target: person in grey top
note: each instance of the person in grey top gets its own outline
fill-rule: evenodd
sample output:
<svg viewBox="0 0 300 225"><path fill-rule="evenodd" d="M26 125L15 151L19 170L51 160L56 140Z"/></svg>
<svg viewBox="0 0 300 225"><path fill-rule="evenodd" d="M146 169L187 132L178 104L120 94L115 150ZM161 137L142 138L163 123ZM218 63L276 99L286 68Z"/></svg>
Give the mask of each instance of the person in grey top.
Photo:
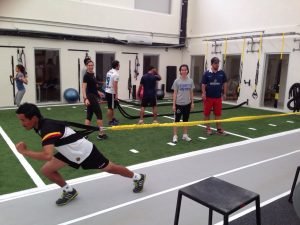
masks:
<svg viewBox="0 0 300 225"><path fill-rule="evenodd" d="M14 79L16 80L16 86L18 91L17 92L15 98L16 105L19 106L26 91L24 84L28 84L28 81L26 76L25 75L25 69L23 65L19 64L17 65L16 66L16 73L17 73Z"/></svg>
<svg viewBox="0 0 300 225"><path fill-rule="evenodd" d="M192 79L188 77L189 70L188 65L184 64L179 67L180 77L175 80L173 84L172 89L174 90L173 97L173 109L175 122L179 122L182 116L183 123L184 122L188 122L190 111L194 108L193 93L193 89L195 88L194 83ZM187 131L187 126L183 126L183 133L182 140L189 141L193 140L188 136ZM177 131L177 127L173 126L173 143L177 143L178 141Z"/></svg>

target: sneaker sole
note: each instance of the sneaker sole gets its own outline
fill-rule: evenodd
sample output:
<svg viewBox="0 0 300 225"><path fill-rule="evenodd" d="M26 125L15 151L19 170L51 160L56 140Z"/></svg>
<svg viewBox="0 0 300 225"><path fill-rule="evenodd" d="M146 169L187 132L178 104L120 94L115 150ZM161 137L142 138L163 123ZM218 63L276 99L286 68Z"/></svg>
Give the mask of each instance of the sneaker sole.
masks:
<svg viewBox="0 0 300 225"><path fill-rule="evenodd" d="M57 206L63 206L67 204L73 200L78 196L78 192L77 191L76 195L75 195L70 199L66 202L64 203L58 204L56 203Z"/></svg>

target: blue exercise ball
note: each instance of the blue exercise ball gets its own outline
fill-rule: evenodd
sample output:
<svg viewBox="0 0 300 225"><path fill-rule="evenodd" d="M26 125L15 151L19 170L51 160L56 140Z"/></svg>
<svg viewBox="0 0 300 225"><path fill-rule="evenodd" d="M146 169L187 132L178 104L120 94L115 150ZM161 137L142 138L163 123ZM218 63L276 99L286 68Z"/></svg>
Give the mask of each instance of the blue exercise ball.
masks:
<svg viewBox="0 0 300 225"><path fill-rule="evenodd" d="M79 95L77 90L73 88L69 88L65 90L64 93L64 99L69 103L74 103L78 101L79 99Z"/></svg>

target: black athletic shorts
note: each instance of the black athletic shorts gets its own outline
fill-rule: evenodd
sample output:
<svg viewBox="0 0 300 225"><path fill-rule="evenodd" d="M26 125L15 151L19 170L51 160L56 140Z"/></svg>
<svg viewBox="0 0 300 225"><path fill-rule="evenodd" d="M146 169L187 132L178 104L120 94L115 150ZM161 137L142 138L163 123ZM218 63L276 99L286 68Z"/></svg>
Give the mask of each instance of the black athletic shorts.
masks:
<svg viewBox="0 0 300 225"><path fill-rule="evenodd" d="M105 93L107 102L108 109L115 109L117 106L117 101L115 99L115 94L107 93L107 92Z"/></svg>
<svg viewBox="0 0 300 225"><path fill-rule="evenodd" d="M176 105L175 122L179 122L181 118L182 115L182 117L183 122L188 122L190 113L191 105L191 103L187 105L177 105L176 103Z"/></svg>
<svg viewBox="0 0 300 225"><path fill-rule="evenodd" d="M74 168L77 169L80 167L81 167L84 169L102 169L106 167L109 163L109 160L97 149L95 145L94 144L91 154L80 164L78 164L66 158L65 156L58 152L54 155L54 157L68 164L69 166Z"/></svg>
<svg viewBox="0 0 300 225"><path fill-rule="evenodd" d="M87 110L86 119L90 121L92 120L93 113L95 114L97 119L100 120L102 120L102 112L99 104L99 100L98 96L97 96L93 94L88 94L87 97L90 103L91 104L87 106Z"/></svg>
<svg viewBox="0 0 300 225"><path fill-rule="evenodd" d="M141 106L144 107L153 107L157 105L157 101L156 96L151 96L153 97L148 97L142 98Z"/></svg>

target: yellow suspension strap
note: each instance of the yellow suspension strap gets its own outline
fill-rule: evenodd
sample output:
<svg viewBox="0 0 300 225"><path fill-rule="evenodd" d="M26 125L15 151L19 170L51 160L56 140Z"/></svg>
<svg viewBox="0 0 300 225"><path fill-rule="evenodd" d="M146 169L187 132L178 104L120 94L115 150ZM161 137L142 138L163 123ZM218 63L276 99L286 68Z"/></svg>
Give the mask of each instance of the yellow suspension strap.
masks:
<svg viewBox="0 0 300 225"><path fill-rule="evenodd" d="M255 86L254 91L252 95L253 99L257 99L258 97L257 90L258 78L259 74L260 60L262 45L262 35L263 35L261 32L259 44L258 54L258 58L256 70L255 82Z"/></svg>
<svg viewBox="0 0 300 225"><path fill-rule="evenodd" d="M246 40L244 37L242 49L241 58L239 73L239 84L237 90L237 95L239 98L240 93L240 89L242 80L243 66L244 59L244 55Z"/></svg>
<svg viewBox="0 0 300 225"><path fill-rule="evenodd" d="M282 33L282 42L280 54L280 58L278 66L277 71L274 87L275 91L274 108L277 108L278 106L279 93L280 85L281 72L282 66L283 57L284 45L284 33Z"/></svg>

